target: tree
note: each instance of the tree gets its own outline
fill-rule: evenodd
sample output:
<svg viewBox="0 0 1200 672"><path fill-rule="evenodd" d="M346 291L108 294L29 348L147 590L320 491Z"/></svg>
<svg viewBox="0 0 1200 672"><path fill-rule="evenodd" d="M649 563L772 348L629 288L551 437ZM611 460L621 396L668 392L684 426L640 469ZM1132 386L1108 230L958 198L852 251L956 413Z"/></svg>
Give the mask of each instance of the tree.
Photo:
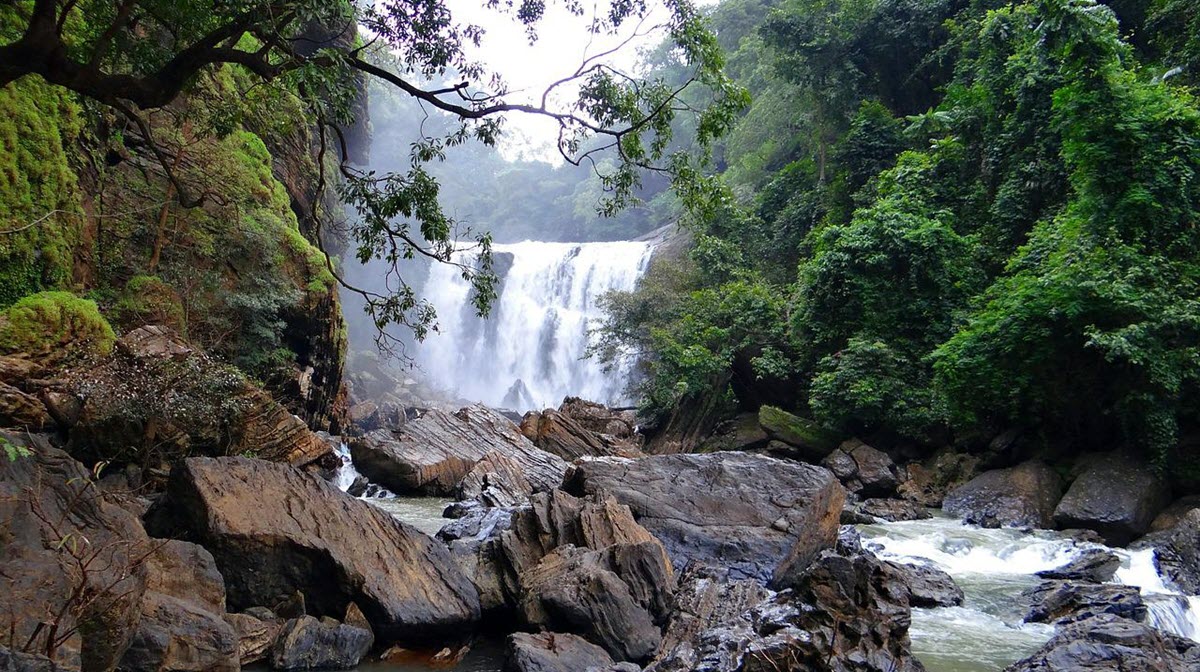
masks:
<svg viewBox="0 0 1200 672"><path fill-rule="evenodd" d="M507 112L545 116L558 123L558 148L568 162L596 167L595 155L603 151L616 152L615 169L600 176L607 195L603 208L611 213L632 201L643 170L663 172L680 181L697 179L696 158L680 152L668 153L673 120L680 114L694 114L697 139L704 146L726 130L745 101L745 94L722 74L723 52L690 0L665 0L665 20L644 0L617 0L590 16L576 0L562 3L594 35L662 33L687 76L682 86L617 70L605 60L615 49L589 55L573 70L547 88L536 103L515 102L504 82L468 56L468 46L481 43L482 28L456 20L444 0L388 0L360 5L349 0L115 0L27 0L15 4L16 36L0 46L0 87L32 74L111 109L134 123L180 204L192 208L220 195L213 189L195 190L178 177L176 157L158 143L143 113L168 106L193 87L199 75L224 67L242 68L262 86L299 99L319 132L318 161L324 187L327 159L336 165L341 197L358 215L349 227L359 260L383 259L395 267L401 260L420 256L457 265L474 285L477 308L485 312L495 294L487 235L476 236L478 259L470 264L457 259L457 224L440 209L437 182L423 166L444 157L445 148L473 139L494 145ZM364 75L379 80L460 122L444 133L415 142L407 171L379 175L354 168L344 129L353 121L356 99ZM377 326L403 322L422 336L435 317L431 307L421 303L397 271L395 287L384 296L341 283L364 297ZM543 0L491 0L487 6L524 26L533 41L547 7ZM682 90L698 83L710 94L705 106L684 101ZM577 92L572 103L558 104L560 90Z"/></svg>

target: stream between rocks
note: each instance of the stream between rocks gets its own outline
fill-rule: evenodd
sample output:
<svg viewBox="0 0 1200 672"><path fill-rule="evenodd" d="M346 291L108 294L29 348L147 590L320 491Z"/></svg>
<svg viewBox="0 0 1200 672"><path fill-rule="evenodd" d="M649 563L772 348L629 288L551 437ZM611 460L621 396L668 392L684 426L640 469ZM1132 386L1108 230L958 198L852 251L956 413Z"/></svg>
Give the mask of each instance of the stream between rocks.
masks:
<svg viewBox="0 0 1200 672"><path fill-rule="evenodd" d="M1021 622L1027 607L1019 598L1022 592L1039 584L1037 572L1062 567L1088 549L1105 547L1095 543L1081 542L1060 533L1045 530L987 529L966 525L936 510L931 519L857 526L865 547L880 558L908 564L931 564L950 574L966 595L962 607L914 608L910 634L913 651L929 672L996 672L1036 651L1054 635L1054 625ZM1135 551L1114 548L1122 563L1112 582L1140 588L1147 607L1146 624L1200 642L1200 596L1187 597L1165 583L1155 568L1152 548ZM432 536L449 521L441 516L450 499L432 497L397 497L385 492L363 499ZM456 672L502 672L505 657L501 643L487 640L477 643L467 657L455 666L435 669ZM425 672L436 668L374 661L357 667L358 672ZM345 490L357 475L346 453L337 485Z"/></svg>

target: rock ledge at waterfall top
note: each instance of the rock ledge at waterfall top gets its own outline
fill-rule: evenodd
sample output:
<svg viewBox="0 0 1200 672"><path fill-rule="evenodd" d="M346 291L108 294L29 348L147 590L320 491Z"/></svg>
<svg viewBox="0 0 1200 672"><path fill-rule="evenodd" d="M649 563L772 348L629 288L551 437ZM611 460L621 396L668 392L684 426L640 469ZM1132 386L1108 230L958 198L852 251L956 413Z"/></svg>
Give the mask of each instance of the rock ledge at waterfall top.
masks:
<svg viewBox="0 0 1200 672"><path fill-rule="evenodd" d="M568 464L561 458L538 448L523 435L516 425L497 412L482 405L474 405L452 413L432 410L396 429L377 430L351 442L350 447L356 468L370 480L399 494L439 496L454 496L463 480L476 464L490 453L502 455L518 463L524 477L536 492L557 487Z"/></svg>
<svg viewBox="0 0 1200 672"><path fill-rule="evenodd" d="M778 579L797 569L803 569L818 552L833 545L846 492L829 470L818 466L735 452L702 454L657 455L635 460L608 458L584 460L574 465L564 480L564 489L578 496L607 493L630 508L638 522L662 541L677 569L697 560L726 569L732 578L754 578L766 582Z"/></svg>

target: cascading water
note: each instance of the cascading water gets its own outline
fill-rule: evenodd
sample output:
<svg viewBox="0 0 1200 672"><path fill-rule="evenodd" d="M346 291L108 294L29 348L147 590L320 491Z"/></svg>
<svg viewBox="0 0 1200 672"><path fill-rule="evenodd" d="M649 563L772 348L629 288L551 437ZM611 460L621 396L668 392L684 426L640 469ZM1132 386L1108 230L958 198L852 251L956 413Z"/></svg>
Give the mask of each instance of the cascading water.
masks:
<svg viewBox="0 0 1200 672"><path fill-rule="evenodd" d="M599 362L585 358L590 332L601 316L598 299L609 290L632 290L649 263L653 245L643 242L561 243L527 242L494 246L493 251L500 282L498 299L488 320L476 318L470 299L470 286L450 265L434 264L423 294L438 310L440 333L433 334L418 348L416 358L435 382L472 401L520 411L557 405L568 394L611 405L627 405L625 390L634 362L620 362L607 373Z"/></svg>
<svg viewBox="0 0 1200 672"><path fill-rule="evenodd" d="M1035 651L1055 633L1052 625L1022 623L1025 607L1016 596L1039 583L1036 572L1060 567L1094 544L1082 543L1050 531L1025 532L1009 529L983 529L965 525L943 515L928 520L861 526L865 546L881 558L908 563L931 563L952 575L967 597L962 607L914 609L911 633L914 652L930 672L995 672ZM1200 641L1200 597L1186 597L1165 582L1155 569L1153 549L1134 551L1113 549L1123 560L1113 582L1139 587L1148 610L1147 625Z"/></svg>

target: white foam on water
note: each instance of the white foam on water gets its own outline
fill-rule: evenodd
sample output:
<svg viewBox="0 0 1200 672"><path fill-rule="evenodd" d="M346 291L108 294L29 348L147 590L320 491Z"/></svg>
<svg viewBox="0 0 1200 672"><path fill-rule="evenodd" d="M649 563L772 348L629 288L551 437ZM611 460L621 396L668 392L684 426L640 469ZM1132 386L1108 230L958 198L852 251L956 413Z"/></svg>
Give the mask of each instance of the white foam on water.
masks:
<svg viewBox="0 0 1200 672"><path fill-rule="evenodd" d="M352 461L348 445L343 441L338 444L334 451L340 461L340 465L336 472L336 477L334 483L341 491L346 492L360 475Z"/></svg>

